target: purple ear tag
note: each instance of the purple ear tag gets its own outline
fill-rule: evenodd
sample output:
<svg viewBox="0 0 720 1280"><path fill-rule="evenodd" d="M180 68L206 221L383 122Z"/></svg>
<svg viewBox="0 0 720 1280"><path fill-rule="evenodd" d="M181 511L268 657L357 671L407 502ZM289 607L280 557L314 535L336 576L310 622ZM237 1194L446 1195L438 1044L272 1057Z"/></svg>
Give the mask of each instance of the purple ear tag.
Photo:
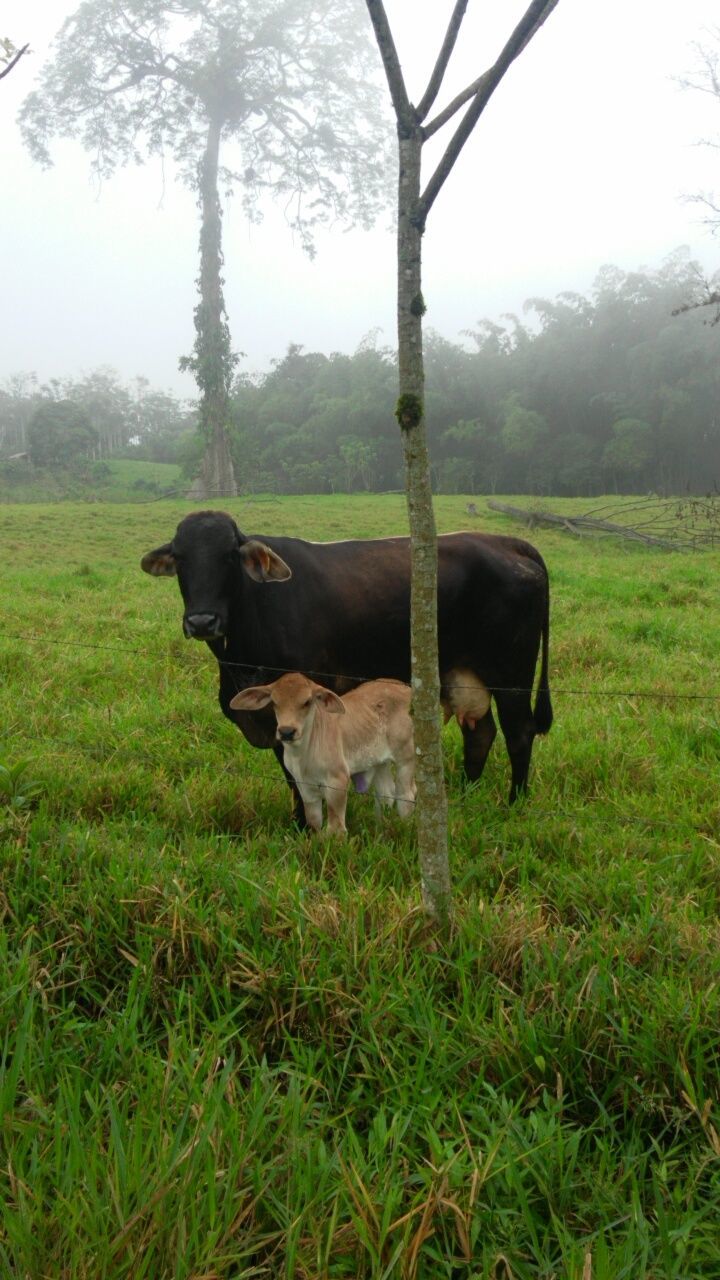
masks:
<svg viewBox="0 0 720 1280"><path fill-rule="evenodd" d="M363 772L359 772L352 775L352 781L357 792L361 794L366 794L369 789L369 782L367 773Z"/></svg>

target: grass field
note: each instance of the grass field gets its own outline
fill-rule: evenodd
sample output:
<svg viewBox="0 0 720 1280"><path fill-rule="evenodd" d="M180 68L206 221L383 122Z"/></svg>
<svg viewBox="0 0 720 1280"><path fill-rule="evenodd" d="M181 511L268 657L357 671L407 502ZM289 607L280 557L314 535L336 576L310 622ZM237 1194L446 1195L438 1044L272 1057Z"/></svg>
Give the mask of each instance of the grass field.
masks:
<svg viewBox="0 0 720 1280"><path fill-rule="evenodd" d="M361 1280L693 1280L720 1277L720 926L719 553L670 554L537 529L531 537L549 562L552 586L551 673L556 719L549 737L536 743L531 797L511 812L505 802L510 770L500 735L481 784L462 790L459 731L445 730L456 918L453 941L443 950L421 917L413 834L392 819L380 828L361 796L351 801L347 844L302 837L290 829L287 791L271 756L250 750L217 708L215 664L205 647L182 639L178 586L140 573L140 554L170 537L187 504L169 501L141 505L1 506L3 605L0 633L1 1036L0 1275L15 1280L319 1280L352 1276ZM332 538L405 531L404 499L393 496L237 500L229 506L245 531ZM468 526L462 497L437 499L440 529ZM479 527L518 532L480 504Z"/></svg>
<svg viewBox="0 0 720 1280"><path fill-rule="evenodd" d="M79 474L71 470L31 470L24 467L0 466L0 503L45 503L50 500L59 501L143 502L154 496L159 497L179 487L182 469L178 464L127 459L113 458L97 464L90 464L88 471Z"/></svg>

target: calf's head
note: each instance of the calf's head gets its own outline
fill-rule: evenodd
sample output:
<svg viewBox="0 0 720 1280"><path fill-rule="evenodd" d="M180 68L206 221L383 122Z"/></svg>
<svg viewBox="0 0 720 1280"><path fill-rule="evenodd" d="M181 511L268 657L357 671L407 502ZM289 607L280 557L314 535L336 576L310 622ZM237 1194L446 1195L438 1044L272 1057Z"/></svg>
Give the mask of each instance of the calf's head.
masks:
<svg viewBox="0 0 720 1280"><path fill-rule="evenodd" d="M277 720L277 740L284 744L298 744L306 738L313 722L316 708L320 706L334 714L345 714L345 706L337 695L297 672L292 672L284 675L271 684L250 687L235 695L229 704L232 709L250 711L259 710L271 704Z"/></svg>
<svg viewBox="0 0 720 1280"><path fill-rule="evenodd" d="M291 570L280 557L262 542L245 537L229 515L215 511L201 511L190 514L181 521L172 540L144 555L141 561L142 570L154 576L177 576L184 603L183 628L186 637L202 640L220 639L227 634L231 601L236 593L239 574L261 583L285 581L291 577Z"/></svg>

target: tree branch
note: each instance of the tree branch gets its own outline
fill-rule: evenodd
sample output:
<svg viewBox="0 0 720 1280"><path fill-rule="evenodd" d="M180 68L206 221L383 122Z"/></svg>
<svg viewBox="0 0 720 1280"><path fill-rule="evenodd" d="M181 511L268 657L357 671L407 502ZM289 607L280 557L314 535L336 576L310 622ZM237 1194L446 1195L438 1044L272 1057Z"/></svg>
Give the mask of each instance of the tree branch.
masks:
<svg viewBox="0 0 720 1280"><path fill-rule="evenodd" d="M145 80L155 76L159 80L168 79L189 90L189 86L186 79L179 75L164 63L146 64L138 66L127 79L109 89L100 91L103 97L109 97L133 87ZM108 79L113 73L112 69L104 78Z"/></svg>
<svg viewBox="0 0 720 1280"><path fill-rule="evenodd" d="M448 64L456 43L461 25L467 8L468 0L456 0L456 4L450 19L444 40L425 92L417 108L417 116L420 121L424 119L436 98L441 86Z"/></svg>
<svg viewBox="0 0 720 1280"><path fill-rule="evenodd" d="M556 6L559 0L533 0L510 37L494 65L479 80L478 87L469 107L452 137L436 169L421 196L418 210L420 225L424 227L429 211L487 103L509 67L527 45Z"/></svg>
<svg viewBox="0 0 720 1280"><path fill-rule="evenodd" d="M491 74L492 68L485 72L461 92L427 125L423 127L423 140L426 140L439 130L453 115L481 89L485 81Z"/></svg>
<svg viewBox="0 0 720 1280"><path fill-rule="evenodd" d="M5 69L0 72L0 79L1 79L8 75L17 64L25 53L27 53L29 49L29 43L26 43L26 45L19 49L14 56Z"/></svg>
<svg viewBox="0 0 720 1280"><path fill-rule="evenodd" d="M100 96L104 98L110 98L131 88L139 84L143 81L154 77L161 81L164 77L164 74L154 69L149 68L132 75L129 79L107 90L100 90Z"/></svg>
<svg viewBox="0 0 720 1280"><path fill-rule="evenodd" d="M365 0L374 30L378 47L380 52L398 125L411 120L415 123L417 118L408 97L397 51L385 11L383 0Z"/></svg>

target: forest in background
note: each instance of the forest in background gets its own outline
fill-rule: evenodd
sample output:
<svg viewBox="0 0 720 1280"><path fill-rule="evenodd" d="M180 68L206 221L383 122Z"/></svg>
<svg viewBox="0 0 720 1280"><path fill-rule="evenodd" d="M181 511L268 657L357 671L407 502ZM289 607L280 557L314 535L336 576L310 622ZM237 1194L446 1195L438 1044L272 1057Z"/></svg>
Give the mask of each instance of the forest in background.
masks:
<svg viewBox="0 0 720 1280"><path fill-rule="evenodd" d="M625 272L611 265L601 268L589 294L569 293L527 300L522 317L507 315L501 324L485 320L463 334L465 346L430 331L426 336L427 417L436 492L589 495L604 492L702 493L720 488L720 328L711 309L701 306L709 289L699 266L680 248L656 268ZM308 352L295 344L263 374L240 374L233 388L230 436L236 474L244 492L306 493L380 491L402 487L401 448L393 413L397 392L396 354L372 333L353 354ZM125 386L112 369L100 369L79 379L58 379L43 385L32 375L16 375L0 387L0 477L5 495L29 475L69 472L92 483L109 457L180 463L188 481L196 471L203 448L194 404L153 388L142 377Z"/></svg>

